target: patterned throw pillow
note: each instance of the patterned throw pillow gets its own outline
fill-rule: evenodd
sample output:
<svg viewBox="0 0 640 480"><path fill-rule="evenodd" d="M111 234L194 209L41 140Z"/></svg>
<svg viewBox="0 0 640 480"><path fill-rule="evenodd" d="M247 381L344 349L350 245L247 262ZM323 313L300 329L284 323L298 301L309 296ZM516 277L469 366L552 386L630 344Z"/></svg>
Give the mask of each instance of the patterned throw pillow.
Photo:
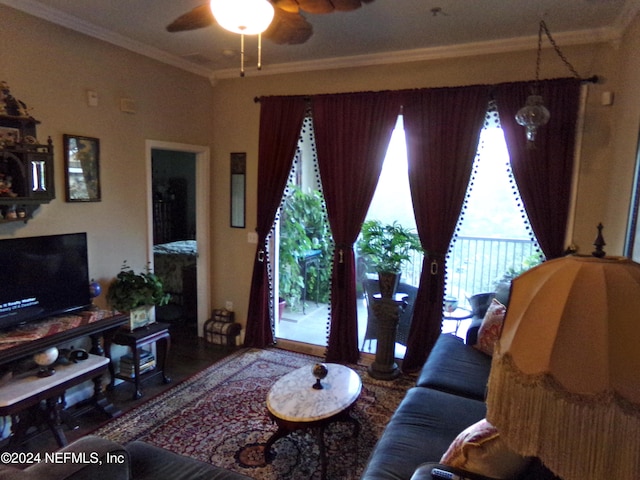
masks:
<svg viewBox="0 0 640 480"><path fill-rule="evenodd" d="M504 319L506 312L506 307L494 298L488 308L478 332L478 338L477 342L474 346L475 348L488 355L492 356L494 351L495 345L500 336Z"/></svg>
<svg viewBox="0 0 640 480"><path fill-rule="evenodd" d="M483 419L467 428L457 436L439 462L444 465L465 470L474 473L498 479L514 478L527 467L530 459L519 455L508 448L501 439L498 430L485 419Z"/></svg>

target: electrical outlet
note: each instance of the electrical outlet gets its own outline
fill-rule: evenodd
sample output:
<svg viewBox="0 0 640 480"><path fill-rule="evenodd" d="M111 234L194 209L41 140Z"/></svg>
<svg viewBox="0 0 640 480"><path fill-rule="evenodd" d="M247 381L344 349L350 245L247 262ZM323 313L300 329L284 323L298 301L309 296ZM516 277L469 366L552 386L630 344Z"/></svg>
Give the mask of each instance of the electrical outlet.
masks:
<svg viewBox="0 0 640 480"><path fill-rule="evenodd" d="M225 309L229 311L233 311L233 302L228 300L228 301L225 302Z"/></svg>
<svg viewBox="0 0 640 480"><path fill-rule="evenodd" d="M257 232L249 232L247 237L248 239L248 243L257 244L258 242L258 236Z"/></svg>

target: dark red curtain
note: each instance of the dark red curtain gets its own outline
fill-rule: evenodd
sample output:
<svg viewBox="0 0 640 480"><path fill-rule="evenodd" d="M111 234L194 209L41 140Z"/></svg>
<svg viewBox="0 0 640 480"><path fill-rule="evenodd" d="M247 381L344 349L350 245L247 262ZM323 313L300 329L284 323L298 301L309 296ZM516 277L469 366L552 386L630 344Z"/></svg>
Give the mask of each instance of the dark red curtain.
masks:
<svg viewBox="0 0 640 480"><path fill-rule="evenodd" d="M255 256L244 345L248 347L263 347L274 342L271 323L270 306L271 299L269 282L267 238L272 228L292 165L307 103L303 97L266 97L261 99L259 142L257 221L258 245Z"/></svg>
<svg viewBox="0 0 640 480"><path fill-rule="evenodd" d="M331 291L331 322L326 359L330 361L356 363L359 357L357 323L355 260L353 245L358 236L376 187L390 138L400 110L400 95L389 92L317 96L312 99L314 128L320 173L330 226L335 244Z"/></svg>
<svg viewBox="0 0 640 480"><path fill-rule="evenodd" d="M531 83L518 83L502 84L495 87L494 94L510 157L513 174L533 231L541 248L547 259L560 257L566 249L565 238L570 205L572 175L573 171L576 128L579 106L581 80L572 78L544 81L540 82L538 91L551 115L548 123L538 129L535 141L535 148L528 147L525 135L525 128L517 124L515 117L518 110L525 105L526 100L531 91Z"/></svg>
<svg viewBox="0 0 640 480"><path fill-rule="evenodd" d="M417 227L425 255L407 348L402 367L405 372L417 371L421 368L441 330L445 272L445 260L464 200L489 100L489 89L485 86L419 90L406 93L403 111L409 169L409 180Z"/></svg>

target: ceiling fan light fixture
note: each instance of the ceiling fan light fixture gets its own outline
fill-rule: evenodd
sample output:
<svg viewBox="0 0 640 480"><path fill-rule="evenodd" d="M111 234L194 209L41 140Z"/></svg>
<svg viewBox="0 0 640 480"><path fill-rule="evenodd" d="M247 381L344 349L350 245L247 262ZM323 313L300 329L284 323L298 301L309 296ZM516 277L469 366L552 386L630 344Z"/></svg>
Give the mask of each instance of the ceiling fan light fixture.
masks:
<svg viewBox="0 0 640 480"><path fill-rule="evenodd" d="M222 28L234 33L246 35L254 35L262 33L268 28L272 21L275 13L273 5L267 0L211 0L210 3L211 12L218 23Z"/></svg>

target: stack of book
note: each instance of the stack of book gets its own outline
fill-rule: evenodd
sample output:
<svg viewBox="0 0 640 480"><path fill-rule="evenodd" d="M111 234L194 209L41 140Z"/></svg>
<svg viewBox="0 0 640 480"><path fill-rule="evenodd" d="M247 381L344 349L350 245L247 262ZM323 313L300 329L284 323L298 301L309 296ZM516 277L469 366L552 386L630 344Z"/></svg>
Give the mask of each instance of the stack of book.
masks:
<svg viewBox="0 0 640 480"><path fill-rule="evenodd" d="M123 376L133 378L135 374L133 357L130 353L121 357L120 362L120 375ZM140 354L140 364L139 373L142 374L155 368L156 362L155 358L151 352L147 351L142 351Z"/></svg>

